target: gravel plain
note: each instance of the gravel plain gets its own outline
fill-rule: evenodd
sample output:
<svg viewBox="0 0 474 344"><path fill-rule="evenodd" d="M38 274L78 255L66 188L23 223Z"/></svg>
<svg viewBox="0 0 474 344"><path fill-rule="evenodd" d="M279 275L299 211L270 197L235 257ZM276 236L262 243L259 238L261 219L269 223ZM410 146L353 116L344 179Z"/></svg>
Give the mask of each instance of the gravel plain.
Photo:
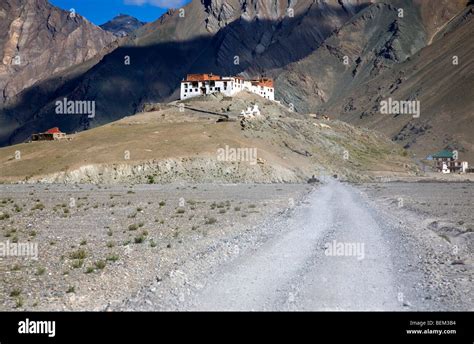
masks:
<svg viewBox="0 0 474 344"><path fill-rule="evenodd" d="M39 258L10 256L0 257L0 310L103 310L109 308L153 281L164 278L176 268L201 256L208 256L208 264L236 254L237 248L230 244L233 237L251 232L263 218L273 217L291 207L313 187L308 184L187 185L183 184L119 186L70 185L0 185L0 244L27 243L37 244Z"/></svg>
<svg viewBox="0 0 474 344"><path fill-rule="evenodd" d="M352 185L327 178L322 184L236 184L232 185L186 184L119 186L68 185L0 185L0 243L38 243L39 258L9 256L0 258L0 309L5 310L413 310L473 310L472 230L474 221L471 213L473 194L472 183L379 183ZM328 246L344 245L342 252L328 253Z"/></svg>

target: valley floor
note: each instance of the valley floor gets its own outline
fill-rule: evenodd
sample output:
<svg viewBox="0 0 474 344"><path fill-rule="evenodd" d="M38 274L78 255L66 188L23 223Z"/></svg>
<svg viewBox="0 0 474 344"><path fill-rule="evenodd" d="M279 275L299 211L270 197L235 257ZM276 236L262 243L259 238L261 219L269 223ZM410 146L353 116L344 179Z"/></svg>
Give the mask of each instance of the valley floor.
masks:
<svg viewBox="0 0 474 344"><path fill-rule="evenodd" d="M473 218L469 207L474 193L471 183L385 183L350 185L329 179L320 184L200 185L76 186L72 189L62 185L1 185L0 212L10 216L0 221L2 241L39 243L39 259L7 257L0 259L1 287L1 309L62 310L473 310Z"/></svg>

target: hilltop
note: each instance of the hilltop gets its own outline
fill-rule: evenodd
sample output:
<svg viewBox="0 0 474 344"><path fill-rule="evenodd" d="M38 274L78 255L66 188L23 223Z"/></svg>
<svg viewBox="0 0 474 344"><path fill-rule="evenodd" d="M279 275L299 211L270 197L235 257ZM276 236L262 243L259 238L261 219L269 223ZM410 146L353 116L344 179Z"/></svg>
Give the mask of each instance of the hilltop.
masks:
<svg viewBox="0 0 474 344"><path fill-rule="evenodd" d="M406 152L383 136L367 130L356 128L340 121L317 119L307 114L300 114L293 112L279 104L249 93L242 92L233 98L225 98L218 94L186 100L182 113L178 102L146 105L144 112L92 129L72 135L70 141L24 143L0 149L0 173L2 182L25 182L110 183L128 182L137 183L163 183L180 181L199 182L306 182L313 176L338 174L340 178L352 180L363 180L382 175L401 175L414 174L416 169L406 156ZM218 149L233 148L256 149L257 164L250 161L221 161L218 157ZM254 104L258 105L263 117L253 120L242 120L237 117L241 112ZM14 158L16 150L22 153L20 160Z"/></svg>

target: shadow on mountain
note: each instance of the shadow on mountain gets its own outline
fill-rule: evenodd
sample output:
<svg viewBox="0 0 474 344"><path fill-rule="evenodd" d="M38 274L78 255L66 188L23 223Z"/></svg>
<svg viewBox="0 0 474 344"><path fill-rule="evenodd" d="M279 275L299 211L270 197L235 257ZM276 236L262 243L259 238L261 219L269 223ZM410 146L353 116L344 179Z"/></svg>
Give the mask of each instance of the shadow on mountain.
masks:
<svg viewBox="0 0 474 344"><path fill-rule="evenodd" d="M164 42L146 46L122 46L113 51L96 64L92 63L76 66L49 79L38 83L20 94L1 109L0 120L3 129L0 133L0 145L3 146L26 141L33 132L40 132L55 126L68 133L84 130L111 122L140 111L146 102L162 102L176 99L180 82L187 73L211 73L225 75L235 75L241 73L248 77L256 77L261 75L276 76L280 69L311 54L327 38L334 32L334 27L324 20L318 8L312 7L303 15L276 21L256 19L250 22L239 19L227 25L212 36L195 37L191 40ZM84 115L59 115L55 113L55 101L64 99L96 101L96 116L92 119ZM352 16L344 7L331 9L336 17L348 19ZM370 4L363 4L352 10L357 13ZM305 21L309 18L317 20L317 27ZM157 38L161 34L158 29Z"/></svg>

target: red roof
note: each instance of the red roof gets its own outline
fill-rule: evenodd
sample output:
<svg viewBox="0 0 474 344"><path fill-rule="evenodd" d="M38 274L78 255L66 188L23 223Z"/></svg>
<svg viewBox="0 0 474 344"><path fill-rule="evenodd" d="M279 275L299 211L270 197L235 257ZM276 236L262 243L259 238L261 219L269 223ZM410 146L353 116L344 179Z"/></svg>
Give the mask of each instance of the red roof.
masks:
<svg viewBox="0 0 474 344"><path fill-rule="evenodd" d="M259 86L264 86L273 88L273 80L269 78L263 78L263 77L257 80L252 80L252 82Z"/></svg>
<svg viewBox="0 0 474 344"><path fill-rule="evenodd" d="M46 133L52 134L57 133L61 133L61 132L58 127L53 127L55 128L52 128L46 131Z"/></svg>
<svg viewBox="0 0 474 344"><path fill-rule="evenodd" d="M221 77L218 75L213 75L212 73L210 74L188 74L186 77L186 81L204 81L215 80L213 81L221 80Z"/></svg>

